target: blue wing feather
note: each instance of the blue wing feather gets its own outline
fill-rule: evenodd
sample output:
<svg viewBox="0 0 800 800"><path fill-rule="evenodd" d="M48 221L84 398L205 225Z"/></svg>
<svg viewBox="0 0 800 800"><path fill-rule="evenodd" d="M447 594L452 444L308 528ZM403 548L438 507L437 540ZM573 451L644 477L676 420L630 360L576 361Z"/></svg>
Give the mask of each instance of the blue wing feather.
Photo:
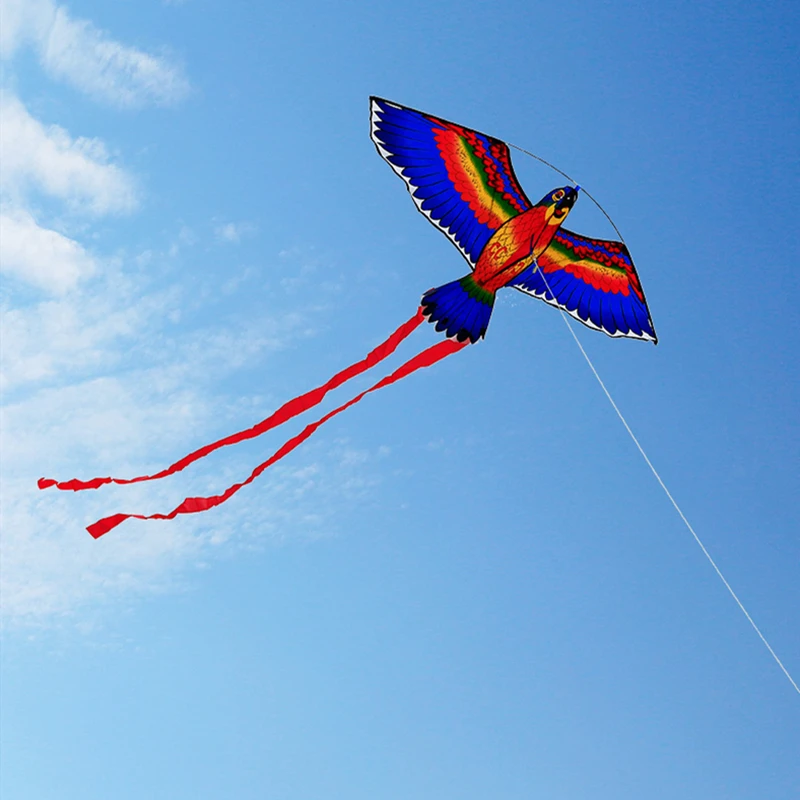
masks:
<svg viewBox="0 0 800 800"><path fill-rule="evenodd" d="M530 265L509 285L563 309L588 326L602 331L611 336L621 336L658 341L630 254L623 243L587 238L561 228L554 238L554 244L539 257L539 265ZM610 266L616 268L612 284L607 277Z"/></svg>
<svg viewBox="0 0 800 800"><path fill-rule="evenodd" d="M530 204L518 184L511 168L507 146L496 139L379 98L371 98L371 135L379 153L403 179L419 210L456 245L473 268L498 224L499 213L493 202L481 209L481 219L485 219L485 210L489 209L490 222L480 222L477 213L453 183L445 157L439 147L436 136L447 131L450 136L460 136L459 140L492 174L493 183L486 196L490 198L504 196L504 203L512 203L517 209L514 214L529 208Z"/></svg>

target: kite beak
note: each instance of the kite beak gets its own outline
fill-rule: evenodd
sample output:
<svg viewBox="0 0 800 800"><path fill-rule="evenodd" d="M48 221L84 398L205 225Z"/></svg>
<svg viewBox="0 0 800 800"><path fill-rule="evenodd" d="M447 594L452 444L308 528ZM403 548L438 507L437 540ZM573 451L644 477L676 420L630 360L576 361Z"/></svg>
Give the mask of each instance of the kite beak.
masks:
<svg viewBox="0 0 800 800"><path fill-rule="evenodd" d="M578 191L580 187L574 189L571 187L566 187L564 196L556 205L554 211L554 216L558 219L562 219L574 205L578 197Z"/></svg>

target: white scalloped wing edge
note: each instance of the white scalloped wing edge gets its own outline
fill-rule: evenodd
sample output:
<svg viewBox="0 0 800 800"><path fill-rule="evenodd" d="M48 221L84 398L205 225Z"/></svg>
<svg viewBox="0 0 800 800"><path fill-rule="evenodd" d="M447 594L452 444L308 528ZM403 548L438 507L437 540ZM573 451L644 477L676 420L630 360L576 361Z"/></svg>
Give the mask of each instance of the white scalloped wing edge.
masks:
<svg viewBox="0 0 800 800"><path fill-rule="evenodd" d="M379 135L378 126L382 121L377 101L373 99L371 103L370 128L370 137L379 154L399 177L403 179L407 189L419 212L427 218L431 224L444 234L456 247L474 271L475 264L465 249L460 245L451 231L432 218L429 212L422 207L423 200L415 196L414 192L416 188L404 174L402 168L392 163L388 158L394 154L387 150L377 137ZM385 104L401 110L406 110L401 106L387 101L381 100Z"/></svg>
<svg viewBox="0 0 800 800"><path fill-rule="evenodd" d="M577 309L571 310L564 305L556 301L554 297L548 298L545 295L546 289L541 293L518 286L512 286L517 290L541 300L548 304L561 310L591 329L599 331L604 333L611 338L629 338L657 343L657 338L645 332L640 335L632 331L625 333L619 331L612 333L597 325L590 319L584 319L578 314Z"/></svg>

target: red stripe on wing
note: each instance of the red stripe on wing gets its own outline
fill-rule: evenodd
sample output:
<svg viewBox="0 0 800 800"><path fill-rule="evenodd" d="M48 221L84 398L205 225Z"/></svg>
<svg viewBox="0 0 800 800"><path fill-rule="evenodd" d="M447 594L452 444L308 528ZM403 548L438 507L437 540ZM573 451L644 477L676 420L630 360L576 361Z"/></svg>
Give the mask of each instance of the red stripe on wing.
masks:
<svg viewBox="0 0 800 800"><path fill-rule="evenodd" d="M564 270L579 278L596 289L606 292L627 296L632 289L640 301L645 302L644 294L635 268L626 246L621 242L596 239L582 236L562 228L556 234L550 246L538 259L539 266L547 273Z"/></svg>

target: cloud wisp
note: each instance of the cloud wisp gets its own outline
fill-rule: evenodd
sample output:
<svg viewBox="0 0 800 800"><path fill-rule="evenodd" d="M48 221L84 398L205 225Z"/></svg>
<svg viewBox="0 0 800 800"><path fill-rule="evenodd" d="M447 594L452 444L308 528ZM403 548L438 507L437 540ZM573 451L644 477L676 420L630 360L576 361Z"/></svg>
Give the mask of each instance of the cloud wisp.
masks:
<svg viewBox="0 0 800 800"><path fill-rule="evenodd" d="M253 451L233 452L176 480L155 486L113 488L84 496L36 490L36 479L52 466L63 474L112 471L136 472L161 466L195 440L197 430L207 430L220 411L232 412L222 399L212 400L204 387L189 383L177 389L169 366L47 390L4 410L3 445L9 467L1 482L3 536L0 542L2 569L2 624L8 628L50 627L104 616L99 612L153 593L174 590L225 546L225 554L273 545L289 538L328 536L331 514L363 493L372 458L341 443L306 450L302 465L277 468L240 502L201 518L188 518L168 523L133 523L98 542L83 529L87 523L119 508L168 509L186 495L207 494L247 474L252 463Z"/></svg>
<svg viewBox="0 0 800 800"><path fill-rule="evenodd" d="M246 221L238 222L216 223L214 230L217 239L222 242L237 244L241 241L243 237L256 233L256 227L251 223Z"/></svg>
<svg viewBox="0 0 800 800"><path fill-rule="evenodd" d="M183 227L171 246L127 256L142 249L128 242L109 258L91 244L91 225L99 218L135 212L142 199L137 179L112 158L103 140L81 137L37 119L12 91L3 91L0 142L3 182L0 194L0 261L4 274L0 328L0 390L3 396L0 424L0 620L6 628L80 626L144 594L172 589L227 542L226 553L285 538L323 534L329 514L361 492L369 466L345 445L306 446L301 467L280 466L246 498L202 519L187 518L167 525L135 523L97 543L84 529L86 524L111 512L133 508L164 510L189 494L208 494L247 475L270 442L259 441L238 448L156 486L111 488L82 495L38 491L36 480L43 475L138 474L163 467L198 443L249 425L267 414L272 401L239 391L235 397L226 393L229 376L265 363L270 353L309 335L309 318L292 312L224 323L212 315L199 325L179 327L182 309L219 301L216 295L196 291L197 286L163 285L197 239ZM10 60L21 47L33 47L47 73L117 107L173 104L188 92L188 82L174 62L119 43L90 23L75 19L51 0L0 0L0 56ZM250 223L213 220L209 238L233 244L255 231ZM246 290L247 272L223 285L224 297Z"/></svg>
<svg viewBox="0 0 800 800"><path fill-rule="evenodd" d="M282 434L229 449L171 479L143 486L112 487L79 494L37 490L36 480L43 475L141 474L162 468L199 443L247 426L266 415L282 398L227 394L228 378L257 364L261 375L272 354L309 335L309 319L288 312L232 324L212 321L189 332L169 321L169 310L183 305L182 288L148 289L147 277L125 278L125 264L99 264L96 273L67 294L9 310L3 317L4 404L0 429L0 501L1 620L10 629L84 625L143 595L178 589L209 560L288 539L327 535L338 510L355 501L369 483L373 455L354 451L345 443L307 445L296 465L277 466L239 501L206 516L164 524L132 523L100 541L92 541L84 525L111 512L134 509L166 511L186 496L210 494L246 476L267 450L280 444ZM153 271L167 272L168 252L149 257Z"/></svg>
<svg viewBox="0 0 800 800"><path fill-rule="evenodd" d="M139 193L136 180L123 168L111 162L104 144L99 139L73 138L60 126L44 124L32 116L18 98L5 91L0 100L0 159L3 181L0 190L0 269L6 278L11 277L52 295L63 295L95 272L97 260L83 245L62 231L56 230L41 222L34 208L43 199L57 201L68 213L94 217L132 212L139 204Z"/></svg>
<svg viewBox="0 0 800 800"><path fill-rule="evenodd" d="M183 99L189 92L189 83L179 65L164 56L154 55L119 42L87 20L73 19L64 6L49 0L4 0L0 7L0 56L9 60L23 46L33 46L43 67L53 78L64 81L95 98L123 108L140 107L146 105L171 105Z"/></svg>
<svg viewBox="0 0 800 800"><path fill-rule="evenodd" d="M65 202L71 210L99 215L131 212L138 206L138 194L136 182L124 169L110 162L107 150L103 142L95 138L72 137L58 125L46 125L34 118L15 95L5 92L0 101L0 113L4 122L0 128L0 157L3 167L3 195L18 203L27 202L32 193L38 192Z"/></svg>
<svg viewBox="0 0 800 800"><path fill-rule="evenodd" d="M40 226L29 212L20 209L0 210L0 271L47 292L60 295L75 288L79 281L92 274L95 269L95 260L79 243L55 231Z"/></svg>

